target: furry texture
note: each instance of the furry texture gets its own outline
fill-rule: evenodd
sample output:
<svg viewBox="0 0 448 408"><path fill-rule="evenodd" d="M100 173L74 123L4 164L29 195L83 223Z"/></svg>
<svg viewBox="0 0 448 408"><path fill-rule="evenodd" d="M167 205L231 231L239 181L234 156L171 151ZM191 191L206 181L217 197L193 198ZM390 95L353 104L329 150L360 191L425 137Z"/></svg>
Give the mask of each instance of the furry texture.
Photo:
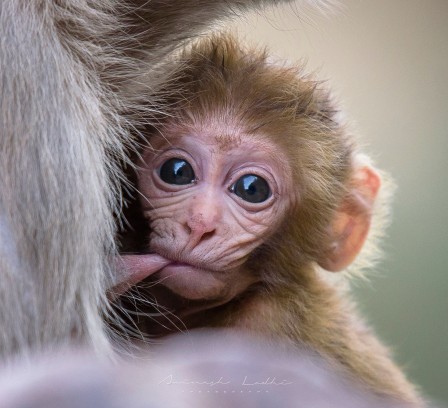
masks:
<svg viewBox="0 0 448 408"><path fill-rule="evenodd" d="M151 87L163 81L163 73L156 68L164 56L189 38L204 29L214 20L247 7L276 2L263 1L105 0L92 2L87 0L27 1L3 0L0 6L0 274L0 354L2 359L32 354L37 351L76 342L84 342L103 352L110 350L109 336L103 324L101 315L108 312L104 292L110 280L106 259L115 251L115 230L113 214L121 213L120 163L127 161L125 150L133 147L128 130L139 120L135 115L122 113L135 111L135 102L131 93L125 91L141 71L149 72ZM148 110L161 109L149 94Z"/></svg>
<svg viewBox="0 0 448 408"><path fill-rule="evenodd" d="M324 356L377 393L394 397L419 407L420 400L415 390L391 359L387 349L381 344L359 316L346 288L323 278L317 264L329 245L329 226L342 205L351 208L348 212L365 211L356 207L357 183L357 169L367 164L365 157L359 154L354 138L340 121L337 107L323 84L305 75L302 69L270 64L266 52L241 47L232 36L218 35L198 42L181 53L176 61L180 66L160 90L160 98L166 101L165 115L153 117L152 125L144 130L150 138L154 131L169 137L172 128L191 129L190 135L208 123L218 123L272 141L284 151L285 163L293 169L298 203L286 217L282 226L267 242L254 251L246 266L260 279L261 283L251 287L242 295L225 304L185 318L183 322L187 328L207 326L234 327L254 332L278 345L279 338L298 347L304 346ZM379 238L386 219L387 207L381 198L376 210L380 221L371 238ZM358 267L371 266L378 253L373 244L365 261L358 261ZM140 312L140 304L133 299L131 307ZM151 322L144 328L151 330Z"/></svg>

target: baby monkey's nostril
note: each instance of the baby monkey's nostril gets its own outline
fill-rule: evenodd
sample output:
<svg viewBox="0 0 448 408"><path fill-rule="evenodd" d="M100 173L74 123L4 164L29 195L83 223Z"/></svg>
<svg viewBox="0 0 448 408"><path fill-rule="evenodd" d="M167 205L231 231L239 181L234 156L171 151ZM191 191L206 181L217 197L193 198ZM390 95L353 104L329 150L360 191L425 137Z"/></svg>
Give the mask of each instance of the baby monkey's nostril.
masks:
<svg viewBox="0 0 448 408"><path fill-rule="evenodd" d="M215 230L211 231L210 231L203 234L201 238L201 241L204 241L210 238L215 234Z"/></svg>

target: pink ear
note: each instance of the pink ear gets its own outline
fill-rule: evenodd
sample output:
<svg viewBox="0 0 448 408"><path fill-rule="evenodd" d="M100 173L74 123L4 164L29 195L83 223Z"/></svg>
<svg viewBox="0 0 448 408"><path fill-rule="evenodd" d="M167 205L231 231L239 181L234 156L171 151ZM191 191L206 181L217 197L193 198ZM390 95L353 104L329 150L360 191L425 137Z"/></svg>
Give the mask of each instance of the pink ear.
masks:
<svg viewBox="0 0 448 408"><path fill-rule="evenodd" d="M320 266L329 271L336 272L341 271L351 264L361 249L366 239L370 225L373 206L381 184L381 178L374 169L368 166L359 168L355 171L349 193L344 199L336 213L335 218L332 223L330 232L332 239L330 248L319 262Z"/></svg>

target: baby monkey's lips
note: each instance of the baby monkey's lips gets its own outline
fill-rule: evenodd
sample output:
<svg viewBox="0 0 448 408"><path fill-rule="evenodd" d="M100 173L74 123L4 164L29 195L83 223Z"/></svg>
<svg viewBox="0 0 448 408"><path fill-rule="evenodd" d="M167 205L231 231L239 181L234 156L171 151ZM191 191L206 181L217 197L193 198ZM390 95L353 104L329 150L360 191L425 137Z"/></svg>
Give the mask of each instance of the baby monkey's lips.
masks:
<svg viewBox="0 0 448 408"><path fill-rule="evenodd" d="M197 281L197 285L213 276L219 277L224 272L216 270L213 268L207 267L203 264L192 261L183 261L173 260L154 274L154 279L155 279L163 284L168 282L162 282L166 279L171 279Z"/></svg>
<svg viewBox="0 0 448 408"><path fill-rule="evenodd" d="M194 265L188 263L175 261L173 261L167 265L175 266L179 266L194 267Z"/></svg>
<svg viewBox="0 0 448 408"><path fill-rule="evenodd" d="M186 256L179 254L174 254L167 250L163 248L154 246L155 247L151 247L151 253L159 255L165 259L171 261L165 266L176 267L187 267L196 269L205 272L220 273L225 272L226 268L221 267L220 262L216 261L217 262L207 260L207 261L196 259L192 256Z"/></svg>
<svg viewBox="0 0 448 408"><path fill-rule="evenodd" d="M164 267L173 267L182 268L180 267L189 268L193 268L199 270L211 272L219 272L215 270L205 266L203 264L192 261L181 261L173 260Z"/></svg>

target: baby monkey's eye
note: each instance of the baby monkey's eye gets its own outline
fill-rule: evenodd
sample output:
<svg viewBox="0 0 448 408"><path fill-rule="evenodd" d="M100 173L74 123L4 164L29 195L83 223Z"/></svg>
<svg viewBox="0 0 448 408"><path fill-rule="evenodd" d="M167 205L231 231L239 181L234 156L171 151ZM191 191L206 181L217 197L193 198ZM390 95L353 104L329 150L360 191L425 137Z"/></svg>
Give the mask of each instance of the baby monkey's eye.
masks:
<svg viewBox="0 0 448 408"><path fill-rule="evenodd" d="M160 179L166 183L174 185L185 185L193 183L195 181L196 177L192 167L188 162L183 159L179 158L171 158L163 163L160 169L159 173Z"/></svg>
<svg viewBox="0 0 448 408"><path fill-rule="evenodd" d="M266 201L271 195L271 191L269 185L266 180L259 176L252 174L242 175L230 188L230 191L237 195L239 197L248 202L253 203L260 203Z"/></svg>

